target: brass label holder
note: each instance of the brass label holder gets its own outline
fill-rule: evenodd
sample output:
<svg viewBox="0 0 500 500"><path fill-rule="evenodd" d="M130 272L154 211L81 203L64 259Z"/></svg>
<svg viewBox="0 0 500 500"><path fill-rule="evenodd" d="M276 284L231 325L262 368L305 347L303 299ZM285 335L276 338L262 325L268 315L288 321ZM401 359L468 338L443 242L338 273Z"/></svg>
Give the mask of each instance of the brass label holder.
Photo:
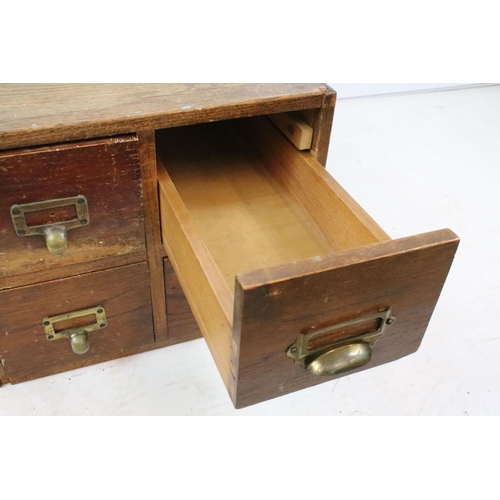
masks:
<svg viewBox="0 0 500 500"><path fill-rule="evenodd" d="M17 235L23 237L28 236L41 235L45 237L48 250L54 254L63 254L67 249L67 231L69 230L87 225L90 221L87 197L83 195L79 195L74 197L55 199L23 204L16 204L11 207L11 216ZM76 209L77 217L71 220L48 224L33 226L28 226L26 219L26 213L52 209L71 205L75 205Z"/></svg>
<svg viewBox="0 0 500 500"><path fill-rule="evenodd" d="M66 338L70 340L73 351L77 354L85 354L90 348L88 337L89 334L98 330L101 330L107 326L106 312L103 306L98 305L94 307L55 316L43 318L42 322L47 340L52 341L58 340L62 338ZM95 315L95 321L87 325L56 332L55 328L55 324L64 321L90 315Z"/></svg>
<svg viewBox="0 0 500 500"><path fill-rule="evenodd" d="M364 315L353 319L304 334L300 334L294 343L288 349L286 354L297 362L305 369L316 375L332 376L358 368L366 364L371 360L375 344L384 334L387 327L395 323L396 319L392 314L392 307L372 314ZM375 330L345 339L340 340L319 348L310 350L309 343L316 337L327 334L349 327L375 320L379 321L378 326Z"/></svg>

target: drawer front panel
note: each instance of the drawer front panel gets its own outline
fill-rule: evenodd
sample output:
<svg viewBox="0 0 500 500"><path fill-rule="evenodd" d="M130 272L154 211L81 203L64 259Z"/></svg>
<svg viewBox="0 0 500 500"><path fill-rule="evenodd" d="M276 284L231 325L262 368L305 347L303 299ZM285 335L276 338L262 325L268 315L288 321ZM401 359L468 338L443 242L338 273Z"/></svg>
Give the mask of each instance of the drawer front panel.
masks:
<svg viewBox="0 0 500 500"><path fill-rule="evenodd" d="M10 278L30 273L46 272L45 280L72 274L70 266L85 263L94 263L109 257L128 256L128 263L145 260L145 247L138 142L134 135L122 137L0 153L0 229L1 239L0 266L0 286ZM25 283L18 280L12 287L34 282L26 278Z"/></svg>
<svg viewBox="0 0 500 500"><path fill-rule="evenodd" d="M458 238L449 229L372 245L331 255L320 260L314 259L245 274L237 278L233 335L232 367L236 377L232 380L231 393L237 407L243 407L314 385L339 376L384 364L415 352L419 347L442 289L458 245ZM299 359L300 342L304 338L309 340L305 354L310 353L305 359ZM341 370L329 377L328 367ZM314 362L324 364L323 370L315 370ZM368 349L366 354L353 352L355 348ZM339 358L328 360L326 353ZM313 332L325 332L314 337ZM388 324L380 325L381 319Z"/></svg>
<svg viewBox="0 0 500 500"><path fill-rule="evenodd" d="M112 357L119 357L120 353L154 342L148 266L144 262L100 272L0 292L0 358L6 375L12 383L19 382L99 362ZM105 326L88 334L89 350L83 354L74 354L69 338L61 338L54 340L47 340L47 328L41 323L55 317L98 307L105 316ZM56 322L57 331L79 327L104 316L89 312L84 316Z"/></svg>

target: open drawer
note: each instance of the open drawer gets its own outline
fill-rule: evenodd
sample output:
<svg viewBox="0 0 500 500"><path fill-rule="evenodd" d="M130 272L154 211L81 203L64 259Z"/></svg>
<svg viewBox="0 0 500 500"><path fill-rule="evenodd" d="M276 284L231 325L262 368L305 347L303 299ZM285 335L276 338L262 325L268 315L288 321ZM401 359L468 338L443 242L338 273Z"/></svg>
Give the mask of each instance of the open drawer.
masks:
<svg viewBox="0 0 500 500"><path fill-rule="evenodd" d="M236 408L247 406L349 373L383 364L414 352L418 349L452 262L459 240L449 229L393 241L322 167L309 152L299 152L265 116L163 130L157 133L158 169L163 243Z"/></svg>

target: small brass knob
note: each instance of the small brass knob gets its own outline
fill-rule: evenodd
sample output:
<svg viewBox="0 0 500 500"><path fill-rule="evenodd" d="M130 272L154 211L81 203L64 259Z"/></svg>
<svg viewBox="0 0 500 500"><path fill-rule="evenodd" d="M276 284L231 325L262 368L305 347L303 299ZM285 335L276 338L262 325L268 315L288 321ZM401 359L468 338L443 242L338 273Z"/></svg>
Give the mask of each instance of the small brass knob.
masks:
<svg viewBox="0 0 500 500"><path fill-rule="evenodd" d="M359 342L334 348L321 354L312 361L306 365L306 369L310 372L316 375L328 376L332 376L356 369L368 363L372 358L372 346L364 342Z"/></svg>
<svg viewBox="0 0 500 500"><path fill-rule="evenodd" d="M79 354L84 354L89 351L90 346L89 344L87 332L83 331L73 333L69 335L72 349L74 353Z"/></svg>
<svg viewBox="0 0 500 500"><path fill-rule="evenodd" d="M44 234L48 250L53 254L59 255L64 253L67 249L68 245L67 238L67 232L65 226L51 226L44 229Z"/></svg>

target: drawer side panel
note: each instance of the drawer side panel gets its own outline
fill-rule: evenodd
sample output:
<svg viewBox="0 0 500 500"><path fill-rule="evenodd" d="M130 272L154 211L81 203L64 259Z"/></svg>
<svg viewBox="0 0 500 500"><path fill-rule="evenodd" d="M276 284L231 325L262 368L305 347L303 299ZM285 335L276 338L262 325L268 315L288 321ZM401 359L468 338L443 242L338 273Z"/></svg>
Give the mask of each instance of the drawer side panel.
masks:
<svg viewBox="0 0 500 500"><path fill-rule="evenodd" d="M175 341L186 341L201 337L202 335L198 326L195 318L169 259L164 259L164 273L166 297L166 306L168 326L168 339Z"/></svg>

